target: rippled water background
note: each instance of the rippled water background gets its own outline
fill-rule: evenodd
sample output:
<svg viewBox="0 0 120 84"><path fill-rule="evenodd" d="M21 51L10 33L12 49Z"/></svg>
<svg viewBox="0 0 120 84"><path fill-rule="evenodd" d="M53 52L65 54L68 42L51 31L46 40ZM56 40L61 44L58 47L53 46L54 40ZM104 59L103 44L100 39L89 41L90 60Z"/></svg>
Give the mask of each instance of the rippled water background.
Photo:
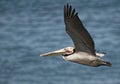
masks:
<svg viewBox="0 0 120 84"><path fill-rule="evenodd" d="M120 48L120 0L104 0L100 1L96 0L0 0L0 84L120 84L120 54L119 56ZM85 66L77 64L63 60L60 56L52 57L48 57L44 58L39 56L40 54L62 48L64 47L73 45L71 40L65 31L63 19L63 7L68 1L79 13L79 15L84 24L87 29L91 34L94 40L96 45L96 49L99 51L104 51L108 53L103 59L111 61L113 65L111 68L102 66L97 68Z"/></svg>

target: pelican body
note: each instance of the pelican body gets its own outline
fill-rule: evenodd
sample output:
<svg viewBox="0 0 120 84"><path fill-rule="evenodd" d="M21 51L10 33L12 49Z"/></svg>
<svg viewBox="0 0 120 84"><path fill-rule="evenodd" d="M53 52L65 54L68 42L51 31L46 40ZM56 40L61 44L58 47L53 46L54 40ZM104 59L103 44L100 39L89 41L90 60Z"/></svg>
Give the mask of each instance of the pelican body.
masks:
<svg viewBox="0 0 120 84"><path fill-rule="evenodd" d="M62 49L47 53L39 55L42 56L53 56L62 55L63 59L73 62L81 64L95 67L103 65L105 66L109 66L113 65L109 62L105 61L102 59L101 58L106 54L104 53L96 52L95 49L95 45L93 40L89 33L83 25L81 21L78 16L78 13L74 10L76 9L72 9L72 6L68 4L64 6L64 20L66 28L66 31L73 41L73 42L75 46L75 48L73 47L67 47Z"/></svg>

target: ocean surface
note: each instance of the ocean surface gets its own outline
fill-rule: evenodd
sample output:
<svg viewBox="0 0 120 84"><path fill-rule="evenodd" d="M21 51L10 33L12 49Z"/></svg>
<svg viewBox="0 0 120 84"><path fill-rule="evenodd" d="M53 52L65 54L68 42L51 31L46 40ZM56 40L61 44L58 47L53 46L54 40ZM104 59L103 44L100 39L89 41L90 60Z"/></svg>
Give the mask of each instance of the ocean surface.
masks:
<svg viewBox="0 0 120 84"><path fill-rule="evenodd" d="M120 27L120 0L0 0L0 84L120 84ZM72 41L65 31L65 28L63 16L63 7L67 2L71 4L77 11L83 23L86 28L90 33L94 40L96 47L96 51L103 51L107 53L103 59L109 61L113 64L112 67L107 67L103 66L99 67L91 67L78 64L63 60L61 56L47 57L40 57L39 55L43 53L49 52L55 50L69 46L74 46Z"/></svg>

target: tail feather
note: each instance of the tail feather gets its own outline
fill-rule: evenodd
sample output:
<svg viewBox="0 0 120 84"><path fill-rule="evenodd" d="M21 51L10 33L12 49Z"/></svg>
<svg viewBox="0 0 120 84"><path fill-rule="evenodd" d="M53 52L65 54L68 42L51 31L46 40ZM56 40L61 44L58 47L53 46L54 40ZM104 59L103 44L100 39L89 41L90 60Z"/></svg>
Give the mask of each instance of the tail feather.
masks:
<svg viewBox="0 0 120 84"><path fill-rule="evenodd" d="M104 61L103 60L103 65L111 67L112 65L110 62Z"/></svg>

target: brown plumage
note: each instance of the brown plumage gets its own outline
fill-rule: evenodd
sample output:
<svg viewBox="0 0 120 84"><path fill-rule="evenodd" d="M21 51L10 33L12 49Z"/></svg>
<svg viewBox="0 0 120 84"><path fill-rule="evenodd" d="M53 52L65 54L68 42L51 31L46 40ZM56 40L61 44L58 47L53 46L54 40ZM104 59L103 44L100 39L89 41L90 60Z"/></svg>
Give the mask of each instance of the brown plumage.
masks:
<svg viewBox="0 0 120 84"><path fill-rule="evenodd" d="M43 54L40 56L47 56L62 55L63 57L63 59L77 63L81 64L95 67L103 65L105 66L109 66L113 65L109 62L103 60L100 58L104 56L104 53L96 53L95 51L95 47L94 42L87 30L86 30L78 16L78 13L74 10L76 9L72 9L72 6L68 4L64 6L64 20L66 28L66 31L73 41L73 42L75 46L75 48L71 47L68 47L55 51Z"/></svg>
<svg viewBox="0 0 120 84"><path fill-rule="evenodd" d="M64 6L64 20L66 27L66 31L72 39L74 43L75 47L75 51L77 52L81 51L90 53L91 54L95 55L94 43L90 35L83 25L81 21L78 16L78 13L75 12L75 9L72 10L72 6L69 6L68 4Z"/></svg>

